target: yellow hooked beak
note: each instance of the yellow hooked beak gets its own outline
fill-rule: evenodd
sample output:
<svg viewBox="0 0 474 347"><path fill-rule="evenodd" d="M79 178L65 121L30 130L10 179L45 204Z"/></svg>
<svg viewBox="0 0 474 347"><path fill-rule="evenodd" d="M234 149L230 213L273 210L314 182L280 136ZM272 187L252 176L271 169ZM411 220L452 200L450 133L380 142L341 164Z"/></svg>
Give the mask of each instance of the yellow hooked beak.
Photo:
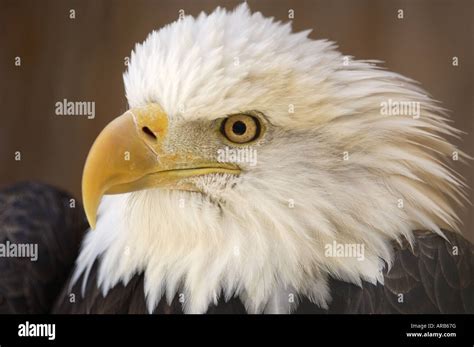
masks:
<svg viewBox="0 0 474 347"><path fill-rule="evenodd" d="M172 152L166 149L168 130L168 118L159 105L151 104L144 107L132 109L114 120L106 126L96 139L88 155L83 172L82 185L83 202L87 218L91 227L95 229L97 209L103 194L116 194L158 187L169 189L176 189L198 191L192 184L182 180L185 178L213 173L224 173L237 174L241 171L236 165L209 161L193 153Z"/></svg>

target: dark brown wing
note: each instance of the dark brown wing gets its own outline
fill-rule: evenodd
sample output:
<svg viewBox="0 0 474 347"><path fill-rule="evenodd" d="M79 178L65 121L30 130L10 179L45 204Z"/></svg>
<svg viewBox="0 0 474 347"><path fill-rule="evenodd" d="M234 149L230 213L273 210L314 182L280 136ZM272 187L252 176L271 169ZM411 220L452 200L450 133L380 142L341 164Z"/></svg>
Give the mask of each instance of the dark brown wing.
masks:
<svg viewBox="0 0 474 347"><path fill-rule="evenodd" d="M341 281L330 279L330 286L333 299L327 311L302 298L295 313L464 313L474 313L473 246L461 236L447 231L448 242L434 233L418 231L415 234L416 241L413 249L406 243L402 245L395 245L395 257L393 266L385 276L385 285L375 285L365 282L361 287ZM143 288L143 275L136 275L126 286L117 285L104 298L96 285L96 266L94 266L87 284L84 299L80 294L81 279L70 291L65 290L58 301L55 312L60 313L147 313ZM218 304L210 307L207 313L245 313L245 308L237 297L227 302L220 300ZM163 299L153 313L170 314L183 313L179 298L175 298L170 306Z"/></svg>
<svg viewBox="0 0 474 347"><path fill-rule="evenodd" d="M49 313L53 303L68 277L78 253L80 242L87 225L82 206L76 202L75 208L71 208L71 196L47 185L35 183L20 183L0 191L0 244L16 247L20 244L28 244L37 245L38 261L31 261L31 258L19 257L0 257L0 313Z"/></svg>
<svg viewBox="0 0 474 347"><path fill-rule="evenodd" d="M415 231L415 241L413 249L406 243L399 245L395 245L395 256L394 263L389 272L385 274L384 285L373 285L369 283L363 283L362 287L340 281L332 280L330 284L333 301L329 308L328 313L399 313L403 314L426 313L474 313L474 246L461 236L451 232L445 232L448 242L433 232L421 231ZM321 312L307 301L297 309L299 313Z"/></svg>
<svg viewBox="0 0 474 347"><path fill-rule="evenodd" d="M474 246L457 233L445 232L448 241L431 232L415 231L416 241L413 251L406 244L397 252L394 265L390 271L385 277L384 291L387 310L396 313L416 313L420 312L433 313L474 313Z"/></svg>

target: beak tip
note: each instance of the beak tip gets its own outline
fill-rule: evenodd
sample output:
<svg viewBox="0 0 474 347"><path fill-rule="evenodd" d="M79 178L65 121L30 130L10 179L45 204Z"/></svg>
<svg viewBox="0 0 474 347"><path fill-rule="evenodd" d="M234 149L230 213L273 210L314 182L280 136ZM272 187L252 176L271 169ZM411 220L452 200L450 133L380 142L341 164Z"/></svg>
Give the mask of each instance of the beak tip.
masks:
<svg viewBox="0 0 474 347"><path fill-rule="evenodd" d="M96 221L97 215L96 217L97 206L98 204L94 202L98 199L89 199L89 196L83 194L83 198L84 210L87 221L91 229L94 230L96 227Z"/></svg>
<svg viewBox="0 0 474 347"><path fill-rule="evenodd" d="M86 218L89 224L91 230L95 230L96 228L96 220L95 218L91 216L86 213Z"/></svg>

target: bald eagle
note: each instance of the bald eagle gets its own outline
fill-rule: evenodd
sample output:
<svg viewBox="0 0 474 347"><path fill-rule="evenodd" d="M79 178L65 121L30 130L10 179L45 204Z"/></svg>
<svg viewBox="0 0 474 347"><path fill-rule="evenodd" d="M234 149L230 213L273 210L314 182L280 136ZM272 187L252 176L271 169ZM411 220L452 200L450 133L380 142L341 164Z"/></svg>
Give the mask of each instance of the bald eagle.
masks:
<svg viewBox="0 0 474 347"><path fill-rule="evenodd" d="M309 31L293 33L290 25L251 12L245 3L230 11L219 8L212 13L186 17L151 33L132 53L124 81L130 109L107 125L94 142L85 164L82 185L86 221L81 209L69 209L69 195L48 186L30 183L15 186L1 192L0 238L11 241L34 240L41 246L37 264L6 258L0 264L1 312L112 313L423 313L474 312L473 246L461 236L457 209L467 202L464 180L451 168L454 153L462 159L469 158L446 139L461 133L448 123L445 111L412 80L377 66L375 61L358 60L341 55L331 41L309 39Z"/></svg>

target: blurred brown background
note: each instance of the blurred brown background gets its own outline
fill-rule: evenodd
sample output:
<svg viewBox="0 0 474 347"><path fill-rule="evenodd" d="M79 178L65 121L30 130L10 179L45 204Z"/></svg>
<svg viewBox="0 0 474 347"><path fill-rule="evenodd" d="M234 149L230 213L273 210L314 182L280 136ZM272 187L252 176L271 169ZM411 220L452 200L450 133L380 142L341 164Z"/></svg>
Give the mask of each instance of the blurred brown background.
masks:
<svg viewBox="0 0 474 347"><path fill-rule="evenodd" d="M129 55L136 42L141 42L149 32L177 19L180 8L187 14L197 15L201 11L209 12L219 5L231 9L241 1L181 0L52 1L0 0L0 188L21 180L39 180L65 189L80 197L80 184L83 165L88 151L95 137L107 123L126 109L122 75L125 69L124 58ZM467 133L456 145L474 156L473 51L474 36L473 27L474 0L412 0L408 1L300 0L249 0L251 9L284 21L288 21L288 10L294 9L293 27L296 31L312 28L311 38L328 38L337 42L342 52L357 58L383 60L388 68L420 81L423 87L451 111L455 126ZM55 116L55 103L65 98L71 101L94 101L96 105L96 118L90 121L86 116ZM460 214L464 222L466 235L474 242L474 208L469 206ZM474 163L469 168L459 165L458 169L466 178L470 186L474 188ZM22 161L14 161L14 151L21 151ZM397 19L397 9L404 9L404 19ZM452 56L459 57L459 67L452 66ZM75 9L76 19L69 19L70 9ZM21 57L21 66L14 66L16 56Z"/></svg>

